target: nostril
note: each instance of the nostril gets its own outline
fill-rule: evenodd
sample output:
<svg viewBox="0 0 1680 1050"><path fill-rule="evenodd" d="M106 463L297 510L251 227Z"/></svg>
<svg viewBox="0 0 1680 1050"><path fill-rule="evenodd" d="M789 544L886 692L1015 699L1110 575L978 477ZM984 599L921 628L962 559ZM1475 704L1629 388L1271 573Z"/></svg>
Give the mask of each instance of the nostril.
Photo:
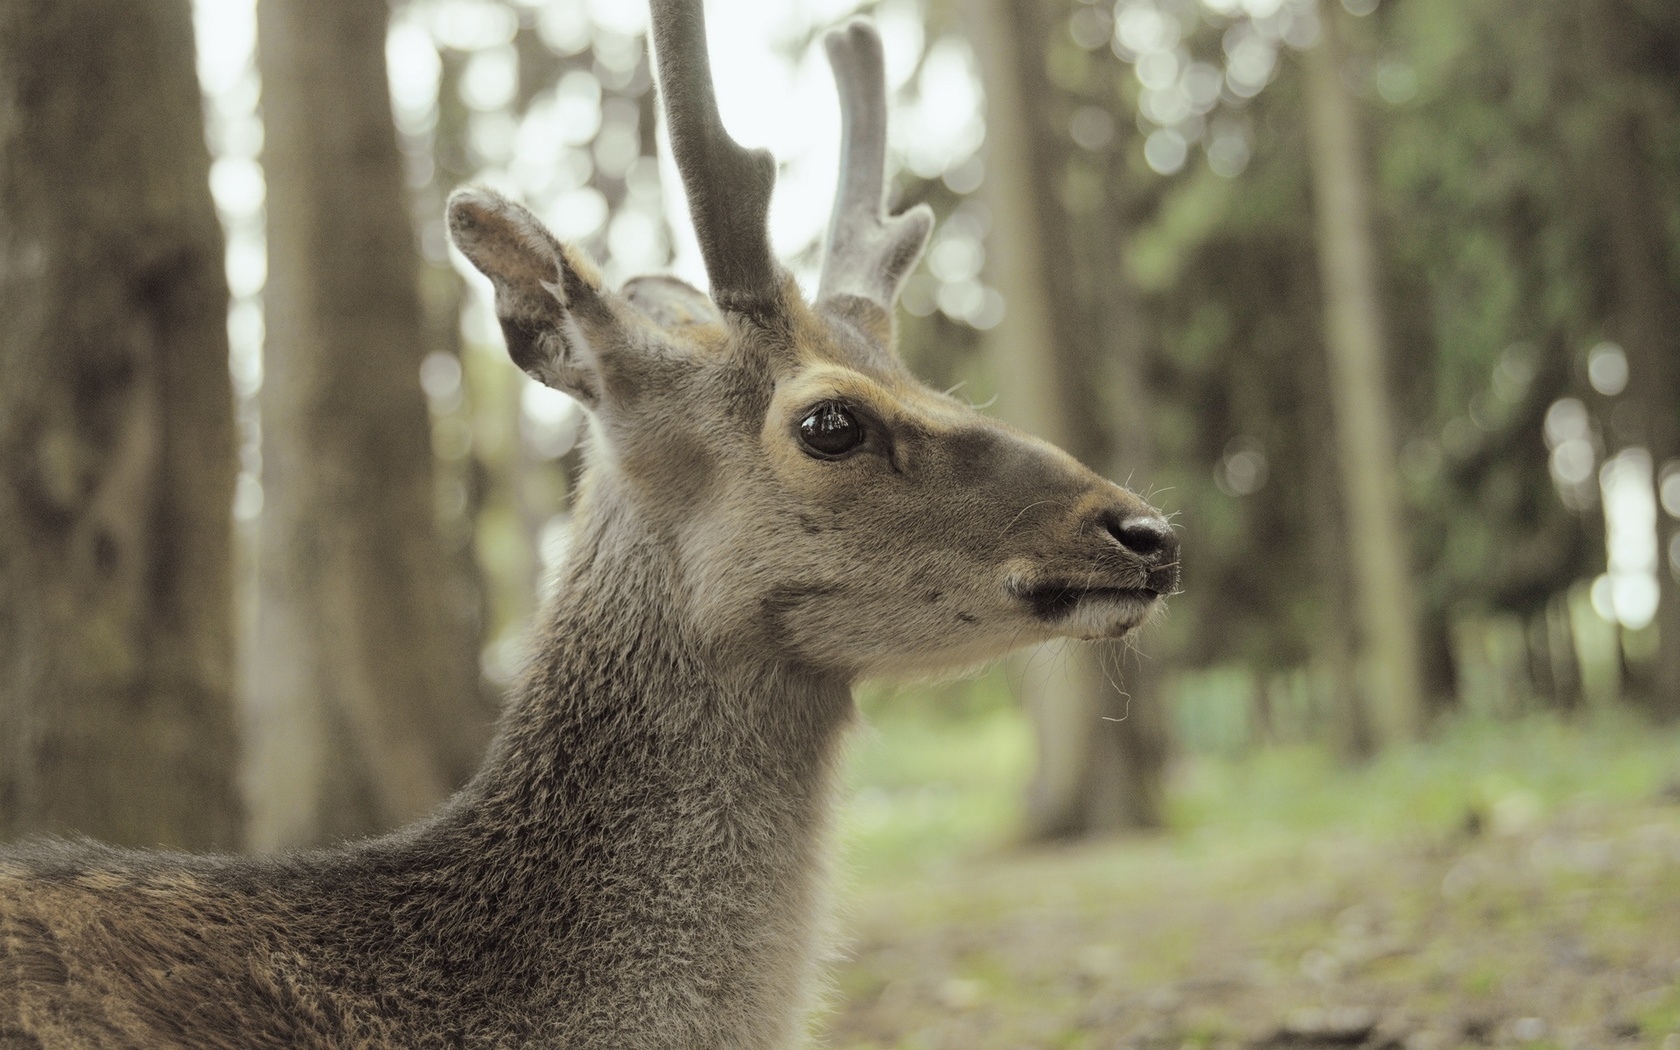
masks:
<svg viewBox="0 0 1680 1050"><path fill-rule="evenodd" d="M1116 521L1111 518L1107 523L1107 530L1122 547L1143 558L1154 559L1164 556L1176 545L1176 539L1170 525L1161 518L1149 516L1135 516Z"/></svg>

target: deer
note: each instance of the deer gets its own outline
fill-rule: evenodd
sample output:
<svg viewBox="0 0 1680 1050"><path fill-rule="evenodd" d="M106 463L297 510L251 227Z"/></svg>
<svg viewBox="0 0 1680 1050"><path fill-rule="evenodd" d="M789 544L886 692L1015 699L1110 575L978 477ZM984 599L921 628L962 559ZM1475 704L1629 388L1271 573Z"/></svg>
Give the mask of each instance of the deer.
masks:
<svg viewBox="0 0 1680 1050"><path fill-rule="evenodd" d="M857 681L960 669L1049 638L1119 639L1147 622L1179 584L1178 538L1157 510L1057 449L918 382L895 354L895 303L933 228L930 208L887 213L886 85L880 39L867 21L852 21L825 38L842 99L842 168L815 300L809 302L771 251L767 220L776 162L732 140L719 118L698 0L653 0L651 27L663 109L706 270L709 294L668 276L635 278L614 292L580 249L559 242L528 209L488 189L457 190L446 206L452 241L489 282L513 363L586 406L591 430L569 551L481 769L431 817L382 837L271 857L217 856L126 850L84 841L34 841L0 850L0 1048L366 1048L370 1047L783 1048L800 1044L821 982L830 814Z"/></svg>

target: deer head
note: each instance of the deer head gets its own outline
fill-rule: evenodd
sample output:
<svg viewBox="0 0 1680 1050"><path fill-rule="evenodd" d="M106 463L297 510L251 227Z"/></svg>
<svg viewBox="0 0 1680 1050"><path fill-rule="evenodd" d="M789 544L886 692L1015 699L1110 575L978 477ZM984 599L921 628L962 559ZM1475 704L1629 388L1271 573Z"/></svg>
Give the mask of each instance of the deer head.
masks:
<svg viewBox="0 0 1680 1050"><path fill-rule="evenodd" d="M933 224L926 205L895 216L884 210L887 108L880 39L869 25L855 21L827 37L844 113L842 171L816 303L808 303L772 254L766 224L776 165L768 152L744 150L723 129L711 81L701 6L691 0L654 0L652 26L664 109L710 283L710 296L671 277L638 278L611 292L585 254L556 240L528 210L490 191L460 190L449 201L449 226L456 245L494 284L496 309L512 359L530 376L583 402L592 417L590 468L579 510L614 550L657 550L670 570L661 598L707 646L848 676L951 669L1052 637L1116 638L1142 624L1178 584L1178 543L1154 509L1045 442L1020 433L916 381L895 354L893 313L900 285L919 257Z"/></svg>

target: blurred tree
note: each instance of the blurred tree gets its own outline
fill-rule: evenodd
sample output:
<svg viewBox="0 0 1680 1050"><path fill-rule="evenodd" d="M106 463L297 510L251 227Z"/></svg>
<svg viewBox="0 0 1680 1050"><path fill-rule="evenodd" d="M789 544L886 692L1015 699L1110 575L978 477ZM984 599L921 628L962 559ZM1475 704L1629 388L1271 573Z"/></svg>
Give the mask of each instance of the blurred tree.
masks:
<svg viewBox="0 0 1680 1050"><path fill-rule="evenodd" d="M1378 746L1367 690L1358 671L1359 642L1357 600L1351 580L1348 526L1344 506L1345 493L1338 484L1338 448L1332 443L1321 440L1299 441L1303 484L1311 510L1303 514L1312 554L1305 567L1317 582L1318 614L1312 658L1323 681L1332 748L1343 761L1356 762L1372 757ZM1301 409L1298 424L1303 435L1322 435L1334 431L1334 406L1330 403L1326 355L1306 351L1295 354Z"/></svg>
<svg viewBox="0 0 1680 1050"><path fill-rule="evenodd" d="M1536 659L1561 675L1560 704L1579 689L1566 597L1574 583L1603 568L1597 508L1560 498L1540 435L1547 409L1578 381L1570 348L1591 346L1601 321L1592 300L1603 257L1589 208L1597 180L1564 129L1584 127L1576 100L1591 93L1571 81L1565 7L1415 0L1337 24L1348 30L1341 82L1377 130L1368 205L1381 265L1394 292L1384 300L1393 353L1382 377L1395 410L1396 475L1413 529L1427 702L1449 701L1465 680L1455 656L1481 634L1472 625L1514 615L1547 625L1531 633L1550 650ZM1358 695L1341 668L1357 627L1333 441L1315 246L1303 233L1312 229L1303 63L1282 62L1262 81L1266 50L1316 39L1318 16L1289 3L1265 18L1234 14L1237 4L1208 2L1157 43L1178 60L1139 65L1141 117L1179 120L1149 135L1201 143L1207 160L1159 180L1158 202L1132 240L1130 261L1164 341L1154 403L1161 463L1155 474L1193 527L1194 582L1167 626L1186 665L1213 666L1241 660L1256 677L1277 678L1309 659L1316 667L1325 720L1349 746L1357 744L1361 712L1344 706ZM1162 107L1161 96L1195 85L1223 62L1227 68L1212 113ZM1144 47L1134 30L1149 21L1128 15L1115 34ZM1154 81L1163 67L1179 71L1177 86ZM1179 159L1169 151L1148 164L1170 169Z"/></svg>
<svg viewBox="0 0 1680 1050"><path fill-rule="evenodd" d="M0 7L0 329L0 839L33 832L84 833L121 844L231 848L239 838L236 721L232 703L231 500L235 463L221 234L212 205L187 0L22 0Z"/></svg>
<svg viewBox="0 0 1680 1050"><path fill-rule="evenodd" d="M1592 38L1574 5L1488 0L1469 6L1442 0L1386 8L1376 24L1372 85L1385 100L1382 163L1389 259L1397 280L1397 357L1429 367L1397 369L1415 424L1403 463L1420 536L1450 539L1418 545L1425 622L1441 626L1513 614L1528 621L1536 693L1566 708L1581 694L1583 672L1568 607L1572 585L1604 570L1605 537L1597 500L1596 458L1620 443L1616 421L1626 416L1614 396L1594 391L1587 382L1584 351L1605 338L1608 305L1615 297L1602 209L1586 206L1603 192L1601 83L1620 80L1580 45ZM1600 419L1581 418L1561 430L1552 409L1581 408L1583 397Z"/></svg>
<svg viewBox="0 0 1680 1050"><path fill-rule="evenodd" d="M408 216L385 67L388 6L383 0L260 0L259 59L264 84L265 166L268 176L268 336L261 396L264 508L260 522L258 623L246 670L253 724L251 843L262 849L295 845L389 828L429 810L474 769L490 727L478 697L477 636L459 621L448 587L448 557L435 524L430 425L419 376L425 341L414 237Z"/></svg>
<svg viewBox="0 0 1680 1050"><path fill-rule="evenodd" d="M1534 662L1558 669L1550 683L1526 683L1566 704L1580 685L1565 606L1571 585L1602 567L1602 539L1588 505L1559 497L1540 434L1548 407L1571 391L1571 354L1598 326L1587 296L1596 266L1589 227L1574 204L1588 190L1562 129L1571 122L1570 33L1561 32L1560 5L1515 5L1497 0L1471 5L1427 0L1412 6L1384 5L1375 17L1350 25L1348 79L1363 91L1366 112L1379 126L1374 202L1383 230L1383 254L1395 291L1389 299L1393 353L1388 379L1398 394L1403 445L1400 476L1413 518L1428 701L1471 682L1475 668L1455 667L1454 652L1475 650L1482 628L1513 616L1566 627L1529 633L1549 649Z"/></svg>
<svg viewBox="0 0 1680 1050"><path fill-rule="evenodd" d="M1596 79L1599 138L1596 144L1602 177L1599 186L1609 252L1608 276L1613 283L1607 328L1624 346L1628 365L1627 394L1636 419L1627 420L1625 437L1646 447L1659 471L1680 461L1680 283L1671 267L1671 245L1666 243L1664 218L1672 203L1664 201L1653 168L1652 148L1658 122L1648 84L1662 77L1661 46L1649 16L1635 0L1599 0L1579 11L1592 59L1603 74ZM1659 543L1657 564L1660 592L1656 620L1660 643L1648 687L1652 710L1667 720L1680 719L1680 581L1667 567L1667 546ZM1659 537L1673 534L1672 528L1659 530Z"/></svg>
<svg viewBox="0 0 1680 1050"><path fill-rule="evenodd" d="M1151 465L1150 393L1144 383L1144 342L1121 261L1127 232L1121 188L1105 164L1117 151L1077 158L1067 129L1082 74L1099 79L1103 74L1064 40L1065 5L1054 0L973 0L970 23L987 95L987 186L995 244L992 274L1008 305L990 340L1000 391L999 411L1024 429L1053 441L1093 468L1148 478ZM1025 656L1020 690L1036 727L1040 758L1028 796L1027 835L1038 840L1161 825L1167 738L1155 667L1145 660L1126 661L1122 645L1056 645ZM1064 71L1060 85L1050 79L1052 65Z"/></svg>
<svg viewBox="0 0 1680 1050"><path fill-rule="evenodd" d="M1370 182L1358 116L1344 81L1338 5L1324 7L1320 42L1303 53L1306 110L1325 313L1325 344L1331 360L1330 376L1350 552L1376 727L1383 740L1392 743L1415 737L1424 726L1423 683L1410 550L1401 505L1396 442L1389 387L1381 270L1370 201Z"/></svg>

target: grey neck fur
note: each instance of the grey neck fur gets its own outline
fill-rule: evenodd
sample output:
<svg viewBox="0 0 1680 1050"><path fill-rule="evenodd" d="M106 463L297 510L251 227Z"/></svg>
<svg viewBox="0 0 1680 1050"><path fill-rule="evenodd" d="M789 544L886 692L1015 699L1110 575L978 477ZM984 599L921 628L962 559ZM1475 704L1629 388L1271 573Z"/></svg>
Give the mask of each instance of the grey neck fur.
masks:
<svg viewBox="0 0 1680 1050"><path fill-rule="evenodd" d="M548 1021L586 1045L772 1047L792 1043L807 1001L818 931L828 801L840 737L852 710L847 682L740 653L715 653L681 617L681 578L661 542L604 525L585 520L531 665L509 708L485 768L423 837L459 840L463 864L477 869L477 907L510 906L489 931L467 922L491 954L499 940L509 968L542 963ZM476 968L495 969L484 953L472 952ZM548 884L518 887L510 881L523 877Z"/></svg>

